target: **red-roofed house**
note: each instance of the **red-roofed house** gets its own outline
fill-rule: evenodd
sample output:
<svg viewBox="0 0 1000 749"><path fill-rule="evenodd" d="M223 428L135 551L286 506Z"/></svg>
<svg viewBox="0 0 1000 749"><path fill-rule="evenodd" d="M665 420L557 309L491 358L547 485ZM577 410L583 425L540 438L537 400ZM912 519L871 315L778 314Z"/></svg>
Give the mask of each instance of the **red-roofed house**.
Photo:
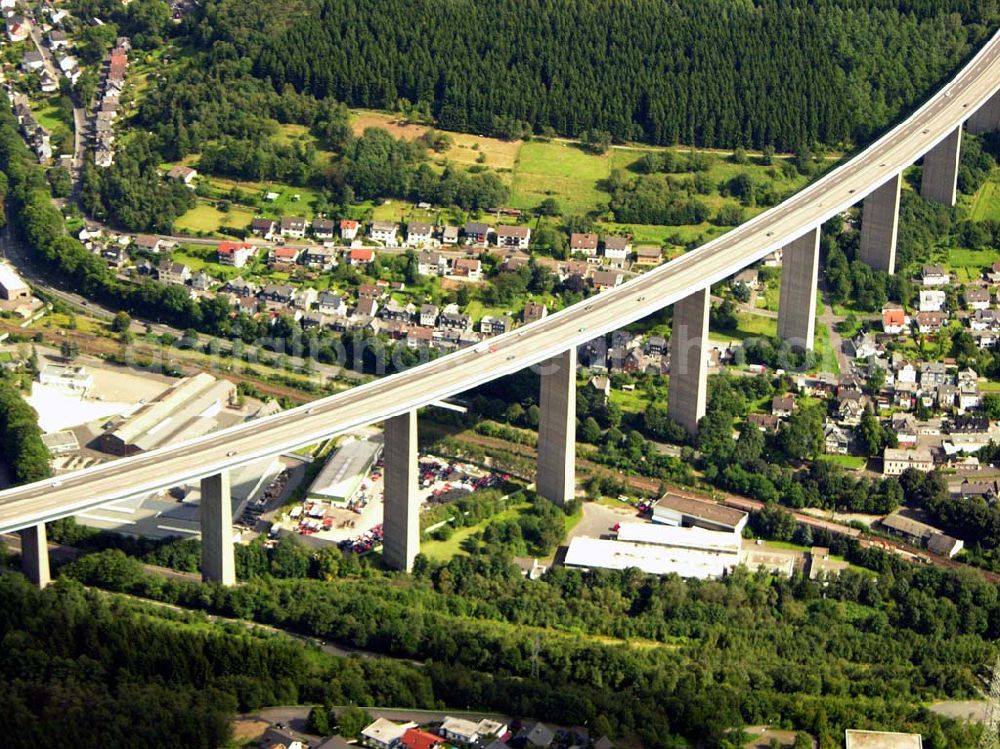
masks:
<svg viewBox="0 0 1000 749"><path fill-rule="evenodd" d="M292 266L296 263L302 251L293 247L283 246L279 246L271 249L270 257L272 262L277 266Z"/></svg>
<svg viewBox="0 0 1000 749"><path fill-rule="evenodd" d="M904 310L899 307L885 307L882 311L882 319L883 329L886 334L899 334L906 328L908 321Z"/></svg>
<svg viewBox="0 0 1000 749"><path fill-rule="evenodd" d="M438 736L415 728L411 728L406 731L400 741L400 746L406 749L433 749L437 746L443 744L444 740Z"/></svg>
<svg viewBox="0 0 1000 749"><path fill-rule="evenodd" d="M342 239L349 241L354 239L357 235L359 228L359 222L355 220L344 219L340 221L340 225L339 226Z"/></svg>
<svg viewBox="0 0 1000 749"><path fill-rule="evenodd" d="M217 251L220 264L228 265L240 268L244 267L248 261L254 256L256 249L252 244L223 241L218 246Z"/></svg>
<svg viewBox="0 0 1000 749"><path fill-rule="evenodd" d="M370 249L365 249L357 248L351 250L348 261L349 265L355 266L366 265L372 262L374 258L374 251Z"/></svg>

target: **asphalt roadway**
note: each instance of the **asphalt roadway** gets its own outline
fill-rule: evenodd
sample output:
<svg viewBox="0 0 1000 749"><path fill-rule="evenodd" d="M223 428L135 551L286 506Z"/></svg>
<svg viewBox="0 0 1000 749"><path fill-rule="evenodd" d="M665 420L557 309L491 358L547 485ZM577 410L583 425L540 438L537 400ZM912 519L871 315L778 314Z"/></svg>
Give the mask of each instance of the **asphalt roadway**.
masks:
<svg viewBox="0 0 1000 749"><path fill-rule="evenodd" d="M856 203L947 137L1000 88L1000 34L994 36L955 78L912 115L857 156L782 203L715 240L622 285L476 347L468 348L417 367L270 417L249 422L190 441L0 493L0 533L71 515L118 499L196 479L259 458L280 453L407 412L556 356L569 348L644 317L733 274Z"/></svg>

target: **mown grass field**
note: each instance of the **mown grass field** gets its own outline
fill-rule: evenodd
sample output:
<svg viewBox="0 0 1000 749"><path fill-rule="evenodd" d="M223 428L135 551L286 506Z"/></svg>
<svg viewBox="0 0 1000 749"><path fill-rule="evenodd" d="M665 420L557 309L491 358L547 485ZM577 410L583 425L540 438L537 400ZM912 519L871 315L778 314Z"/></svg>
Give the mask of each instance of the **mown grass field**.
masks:
<svg viewBox="0 0 1000 749"><path fill-rule="evenodd" d="M466 553L462 548L462 543L471 536L481 531L490 523L517 519L523 512L530 508L530 503L524 502L508 508L502 512L475 525L456 529L450 538L444 541L433 540L423 541L420 546L420 551L432 559L443 562L447 562L457 555L465 555Z"/></svg>
<svg viewBox="0 0 1000 749"><path fill-rule="evenodd" d="M995 220L1000 222L1000 169L992 174L990 179L985 183L971 200L970 211L970 218L975 221Z"/></svg>
<svg viewBox="0 0 1000 749"><path fill-rule="evenodd" d="M607 194L598 190L597 183L609 176L611 167L611 154L597 155L587 153L576 145L560 141L546 142L534 141L522 145L514 172L510 203L513 208L532 209L547 198L551 197L557 200L565 214L585 214L595 209L598 203L607 203Z"/></svg>
<svg viewBox="0 0 1000 749"><path fill-rule="evenodd" d="M241 228L249 225L255 214L250 210L238 207L233 207L227 212L221 211L213 205L205 202L199 201L197 205L178 218L174 224L174 229L179 232L190 234L216 234L222 226Z"/></svg>

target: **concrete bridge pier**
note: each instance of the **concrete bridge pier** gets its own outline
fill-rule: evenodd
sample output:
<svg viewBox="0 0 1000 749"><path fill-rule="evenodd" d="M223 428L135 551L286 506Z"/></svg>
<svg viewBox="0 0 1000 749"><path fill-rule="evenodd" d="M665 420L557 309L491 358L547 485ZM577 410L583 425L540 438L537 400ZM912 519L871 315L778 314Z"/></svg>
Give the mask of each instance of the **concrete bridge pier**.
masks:
<svg viewBox="0 0 1000 749"><path fill-rule="evenodd" d="M387 567L408 572L412 570L413 562L419 551L420 530L419 525L417 428L417 414L415 409L386 420L384 428L384 480L383 561Z"/></svg>
<svg viewBox="0 0 1000 749"><path fill-rule="evenodd" d="M894 274L898 229L901 182L901 172L891 178L864 199L860 244L860 259L874 269Z"/></svg>
<svg viewBox="0 0 1000 749"><path fill-rule="evenodd" d="M956 205L957 195L957 181L960 157L962 128L960 124L942 141L927 153L923 159L923 168L921 184L921 195L926 199L952 206Z"/></svg>
<svg viewBox="0 0 1000 749"><path fill-rule="evenodd" d="M968 129L971 134L978 135L986 134L995 130L1000 129L1000 92L997 92L970 117L968 121Z"/></svg>
<svg viewBox="0 0 1000 749"><path fill-rule="evenodd" d="M540 404L538 442L538 461L536 487L538 494L561 506L575 497L575 451L577 349L573 347L560 354L540 363Z"/></svg>
<svg viewBox="0 0 1000 749"><path fill-rule="evenodd" d="M670 369L668 403L668 415L693 435L697 433L699 420L705 415L707 399L707 355L710 303L710 292L707 288L691 294L674 305L670 350Z"/></svg>
<svg viewBox="0 0 1000 749"><path fill-rule="evenodd" d="M51 582L47 541L46 528L44 522L25 528L19 531L21 546L21 563L23 572L30 582L40 588L44 588Z"/></svg>
<svg viewBox="0 0 1000 749"><path fill-rule="evenodd" d="M233 537L231 492L229 470L224 470L216 474L201 479L200 519L202 548L202 577L204 581L215 581L227 586L234 585L236 581Z"/></svg>
<svg viewBox="0 0 1000 749"><path fill-rule="evenodd" d="M818 276L820 230L818 226L792 242L784 248L783 255L777 330L780 339L788 343L796 350L813 350L814 342Z"/></svg>

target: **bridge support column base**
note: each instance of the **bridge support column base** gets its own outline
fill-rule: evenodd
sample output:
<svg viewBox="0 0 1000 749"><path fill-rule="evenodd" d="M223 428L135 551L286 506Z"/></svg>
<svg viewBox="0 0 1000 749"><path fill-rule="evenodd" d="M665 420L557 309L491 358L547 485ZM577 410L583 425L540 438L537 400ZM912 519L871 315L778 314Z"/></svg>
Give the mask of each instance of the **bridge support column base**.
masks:
<svg viewBox="0 0 1000 749"><path fill-rule="evenodd" d="M213 581L229 586L236 583L232 520L232 506L229 471L225 470L201 480L200 520L202 547L202 576L204 581Z"/></svg>
<svg viewBox="0 0 1000 749"><path fill-rule="evenodd" d="M977 110L968 120L968 129L971 134L978 135L986 134L995 130L1000 129L1000 92L998 92Z"/></svg>
<svg viewBox="0 0 1000 749"><path fill-rule="evenodd" d="M536 487L538 494L561 506L575 497L575 438L577 357L575 347L540 363L540 404L538 442L538 461Z"/></svg>
<svg viewBox="0 0 1000 749"><path fill-rule="evenodd" d="M21 545L21 560L22 570L26 577L35 585L40 588L44 588L51 582L46 530L44 522L40 524L19 530Z"/></svg>
<svg viewBox="0 0 1000 749"><path fill-rule="evenodd" d="M814 350L815 317L817 300L820 231L817 227L785 247L783 253L777 329L779 338L796 350Z"/></svg>
<svg viewBox="0 0 1000 749"><path fill-rule="evenodd" d="M956 205L957 195L957 181L959 165L962 128L959 126L942 141L924 156L921 186L921 195L926 199L952 206Z"/></svg>
<svg viewBox="0 0 1000 749"><path fill-rule="evenodd" d="M418 457L417 448L417 415L415 409L385 421L384 433L384 479L383 560L385 565L392 569L411 571L419 549Z"/></svg>
<svg viewBox="0 0 1000 749"><path fill-rule="evenodd" d="M860 243L860 259L874 269L894 273L898 230L901 177L901 173L894 176L866 197L864 201Z"/></svg>
<svg viewBox="0 0 1000 749"><path fill-rule="evenodd" d="M693 435L697 434L699 420L704 416L707 402L707 352L710 303L709 290L705 289L694 293L674 304L670 352L670 369L668 403L668 415Z"/></svg>

